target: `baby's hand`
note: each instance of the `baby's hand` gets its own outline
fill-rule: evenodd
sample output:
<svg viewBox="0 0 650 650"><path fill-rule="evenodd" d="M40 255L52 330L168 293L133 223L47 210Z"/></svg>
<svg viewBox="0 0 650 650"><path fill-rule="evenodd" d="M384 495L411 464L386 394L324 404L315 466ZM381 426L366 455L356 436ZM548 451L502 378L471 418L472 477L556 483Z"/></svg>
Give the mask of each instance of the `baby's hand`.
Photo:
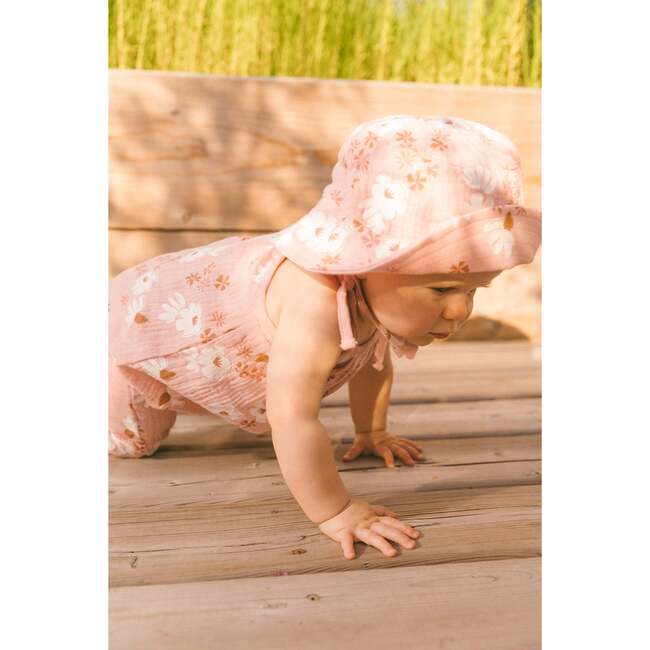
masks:
<svg viewBox="0 0 650 650"><path fill-rule="evenodd" d="M350 449L342 457L344 461L353 460L365 452L384 459L387 467L395 468L394 453L401 459L405 465L415 466L412 456L418 459L422 459L422 447L407 439L394 437L385 430L379 430L370 432L358 434Z"/></svg>
<svg viewBox="0 0 650 650"><path fill-rule="evenodd" d="M394 557L399 553L386 539L400 543L404 548L414 548L417 544L412 540L420 536L420 532L398 519L396 514L384 506L378 505L372 505L360 499L352 498L352 503L337 515L319 524L319 529L326 535L342 545L344 557L348 559L355 559L354 541L360 541L375 547L389 557Z"/></svg>

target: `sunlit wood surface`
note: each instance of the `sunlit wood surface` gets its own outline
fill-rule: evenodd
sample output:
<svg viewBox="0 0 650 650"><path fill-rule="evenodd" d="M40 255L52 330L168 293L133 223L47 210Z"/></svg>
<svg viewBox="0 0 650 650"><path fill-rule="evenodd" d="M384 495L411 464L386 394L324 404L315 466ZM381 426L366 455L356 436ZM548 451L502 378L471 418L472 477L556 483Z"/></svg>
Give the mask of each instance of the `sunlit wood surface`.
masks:
<svg viewBox="0 0 650 650"><path fill-rule="evenodd" d="M540 411L539 348L528 343L462 342L421 348L415 360L397 359L389 425L392 432L419 440L426 456L413 468L388 469L374 456L347 463L340 459L353 437L345 388L323 401L322 420L330 432L334 454L348 490L357 497L388 506L423 533L416 547L390 559L366 544L356 543L357 559L345 561L339 546L321 534L296 505L281 476L270 438L243 432L212 418L180 416L174 431L152 458L110 460L110 648L193 648L419 648L518 649L540 647Z"/></svg>

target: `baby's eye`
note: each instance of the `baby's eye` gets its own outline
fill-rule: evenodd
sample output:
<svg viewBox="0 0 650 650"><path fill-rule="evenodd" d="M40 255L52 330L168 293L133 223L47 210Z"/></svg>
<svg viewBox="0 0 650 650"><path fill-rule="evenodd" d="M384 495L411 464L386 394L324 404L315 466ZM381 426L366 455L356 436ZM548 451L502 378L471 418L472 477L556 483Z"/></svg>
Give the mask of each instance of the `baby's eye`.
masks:
<svg viewBox="0 0 650 650"><path fill-rule="evenodd" d="M432 287L432 288L435 292L442 293L446 292L454 290L452 289L454 288L446 287Z"/></svg>

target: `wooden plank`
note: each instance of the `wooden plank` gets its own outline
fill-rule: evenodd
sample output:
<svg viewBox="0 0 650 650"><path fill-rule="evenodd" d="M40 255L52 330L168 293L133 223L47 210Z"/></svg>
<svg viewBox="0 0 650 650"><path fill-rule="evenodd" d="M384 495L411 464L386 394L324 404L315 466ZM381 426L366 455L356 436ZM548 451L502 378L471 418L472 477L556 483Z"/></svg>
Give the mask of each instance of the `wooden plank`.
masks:
<svg viewBox="0 0 650 650"><path fill-rule="evenodd" d="M411 650L441 648L449 650L530 650L541 647L540 592L541 571L539 559L513 559L447 565L393 568L298 576L286 576L155 586L114 588L109 591L109 640L111 648L123 650L149 648L160 650L184 648L199 650L214 648L284 650L288 647L318 649L349 648L353 639L362 639L364 647L380 650L402 647Z"/></svg>
<svg viewBox="0 0 650 650"><path fill-rule="evenodd" d="M359 123L382 116L404 112L406 105L410 114L459 116L481 122L510 136L521 153L527 204L537 208L540 203L540 89L480 87L419 83L291 78L251 78L113 69L109 74L109 191L111 227L277 230L290 224L314 206L328 182L340 145Z"/></svg>
<svg viewBox="0 0 650 650"><path fill-rule="evenodd" d="M279 498L288 495L273 448L203 450L197 457L192 451L176 450L141 459L123 459L111 457L109 463L110 475L111 507L114 512L139 504L152 514L159 505L166 507L176 504L185 504L187 499L209 503L240 503L248 498ZM374 456L363 456L350 462L340 460L347 447L333 442L333 450L337 466L350 490L359 494L377 488L375 483L381 477L379 489L383 492L393 489L397 491L429 489L443 489L450 486L474 487L487 482L491 485L538 482L539 477L530 473L531 466L518 464L540 461L541 437L535 433L530 435L420 440L424 456L414 467L399 466L393 470L385 468L382 460Z"/></svg>
<svg viewBox="0 0 650 650"><path fill-rule="evenodd" d="M393 558L387 558L376 549L356 543L357 559L345 560L339 545L322 534L289 499L257 499L241 504L224 505L219 503L195 505L188 500L183 506L158 512L158 519L146 516L146 510L140 510L135 520L118 523L122 515L115 512L110 528L110 550L109 581L111 586L120 586L270 576L283 572L295 574L415 565L428 565L452 562L536 556L540 554L540 485L515 485L511 486L450 490L427 490L384 493L380 499L370 497L368 501L389 506L405 521L422 532L415 549L402 550Z"/></svg>
<svg viewBox="0 0 650 650"><path fill-rule="evenodd" d="M253 461L242 467L238 478L226 477L211 471L209 463L192 463L185 456L183 462L165 463L159 458L160 469L141 467L142 476L127 475L111 481L110 494L111 513L110 520L115 523L159 521L166 516L188 516L186 509L189 503L195 505L197 513L223 504L244 508L250 499L268 502L283 503L291 509L294 502L278 469L260 461ZM444 491L451 489L539 484L541 477L541 461L533 455L529 458L500 460L496 459L485 462L449 465L443 463L427 467L425 463L410 468L398 464L396 469L390 470L369 457L339 464L343 480L349 491L366 499L390 499L392 493L402 493L407 489ZM197 475L184 471L183 464L197 469ZM261 467L271 472L267 475L262 474Z"/></svg>
<svg viewBox="0 0 650 650"><path fill-rule="evenodd" d="M400 358L393 355L394 366L396 370L413 371L432 369L441 373L450 370L461 370L466 369L473 370L508 369L530 369L539 370L540 364L540 346L526 341L509 341L496 343L488 342L475 342L457 342L453 346L448 342L437 342L419 349L414 359Z"/></svg>
<svg viewBox="0 0 650 650"><path fill-rule="evenodd" d="M504 435L538 433L541 429L541 400L537 398L504 400L485 400L470 402L391 404L388 415L388 428L395 435L418 439L450 437L468 437L486 435ZM157 455L183 453L214 453L219 449L262 447L272 447L271 436L261 436L238 429L221 418L196 415L179 415L169 437L163 442ZM350 443L353 438L354 427L348 406L327 406L321 409L320 419L332 437L341 443Z"/></svg>
<svg viewBox="0 0 650 650"><path fill-rule="evenodd" d="M502 369L470 371L467 369L455 372L449 372L443 375L435 371L403 374L396 374L391 394L391 401L395 403L411 403L427 401L437 402L454 401L470 401L484 399L496 399L527 398L539 396L541 391L539 373L531 369L512 370ZM340 405L349 403L347 391L344 387L323 400L323 404L332 405Z"/></svg>
<svg viewBox="0 0 650 650"><path fill-rule="evenodd" d="M419 348L415 359L399 358L394 359L395 376L391 394L391 402L396 403L463 401L537 397L541 395L540 354L539 347L526 341L500 342L473 342L441 343ZM325 398L322 403L329 406L349 404L348 389L344 386Z"/></svg>
<svg viewBox="0 0 650 650"><path fill-rule="evenodd" d="M296 572L350 568L326 539L304 516L286 488L275 459L266 450L234 451L214 456L173 456L135 460L111 459L111 584L138 584L259 575L267 575L290 555L306 556L290 562ZM341 449L337 450L338 464L349 492L375 503L382 503L396 510L404 520L431 533L433 537L416 556L406 553L394 559L397 564L419 562L423 564L463 559L523 556L539 553L539 435L424 441L426 459L413 468L385 469L379 459L365 457L352 463L340 462Z"/></svg>

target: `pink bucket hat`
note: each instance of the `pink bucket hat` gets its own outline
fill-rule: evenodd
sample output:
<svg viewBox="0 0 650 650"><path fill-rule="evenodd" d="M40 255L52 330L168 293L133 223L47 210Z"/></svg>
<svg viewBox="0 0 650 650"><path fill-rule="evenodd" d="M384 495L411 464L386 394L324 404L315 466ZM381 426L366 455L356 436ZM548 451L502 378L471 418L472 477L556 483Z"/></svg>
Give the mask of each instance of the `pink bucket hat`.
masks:
<svg viewBox="0 0 650 650"><path fill-rule="evenodd" d="M304 269L316 272L346 276L372 272L415 274L493 272L532 262L541 240L541 213L523 205L522 175L519 153L510 138L479 123L455 117L392 115L362 123L348 137L340 149L330 183L315 206L295 223L274 235L275 244L282 254ZM407 343L408 356L415 354Z"/></svg>
<svg viewBox="0 0 650 650"><path fill-rule="evenodd" d="M276 247L296 264L310 271L332 274L356 274L374 271L419 274L498 271L531 262L540 243L541 212L523 206L522 178L520 160L516 147L506 136L481 124L460 118L393 115L363 123L354 130L341 147L332 175L332 182L325 187L318 203L295 223L276 234Z"/></svg>

